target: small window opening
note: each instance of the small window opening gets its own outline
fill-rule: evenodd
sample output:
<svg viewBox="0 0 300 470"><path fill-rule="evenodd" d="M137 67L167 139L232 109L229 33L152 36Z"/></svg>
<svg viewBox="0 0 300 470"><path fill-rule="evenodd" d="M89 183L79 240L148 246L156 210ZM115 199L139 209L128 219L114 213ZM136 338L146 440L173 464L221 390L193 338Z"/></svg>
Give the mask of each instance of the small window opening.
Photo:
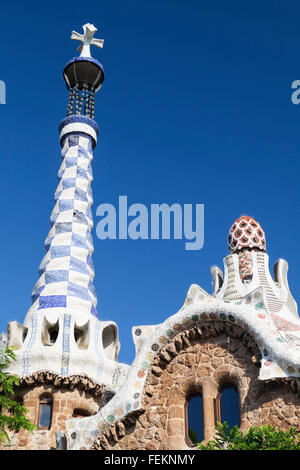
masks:
<svg viewBox="0 0 300 470"><path fill-rule="evenodd" d="M89 321L84 325L80 327L79 328L76 324L74 327L74 338L77 345L79 349L87 349L89 345L90 335L90 323Z"/></svg>
<svg viewBox="0 0 300 470"><path fill-rule="evenodd" d="M50 328L49 331L49 336L50 344L54 344L56 342L58 335L58 328L57 328L53 327L55 328Z"/></svg>
<svg viewBox="0 0 300 470"><path fill-rule="evenodd" d="M11 347L13 347L14 350L18 350L22 348L28 332L28 328L23 325L22 325L15 321L9 323L8 327L9 333L9 343Z"/></svg>
<svg viewBox="0 0 300 470"><path fill-rule="evenodd" d="M203 402L202 395L195 395L188 398L186 406L186 435L187 441L190 446L194 446L198 443L204 441L204 429L203 406Z"/></svg>
<svg viewBox="0 0 300 470"><path fill-rule="evenodd" d="M239 399L239 397L235 386L227 385L222 388L216 400L216 406L215 413L216 421L223 423L226 421L231 428L235 425L239 427L240 425Z"/></svg>
<svg viewBox="0 0 300 470"><path fill-rule="evenodd" d="M59 324L58 320L55 324L50 324L45 317L42 332L42 344L45 346L52 346L56 343L59 333Z"/></svg>
<svg viewBox="0 0 300 470"><path fill-rule="evenodd" d="M77 343L81 338L83 334L83 331L78 329L75 329L74 334L75 342Z"/></svg>
<svg viewBox="0 0 300 470"><path fill-rule="evenodd" d="M103 329L102 334L102 341L104 353L107 358L111 360L117 360L118 347L117 336L117 331L115 326L113 325L108 325Z"/></svg>
<svg viewBox="0 0 300 470"><path fill-rule="evenodd" d="M39 413L38 428L41 429L50 429L51 425L52 415L53 401L51 397L45 396L40 399L39 406Z"/></svg>
<svg viewBox="0 0 300 470"><path fill-rule="evenodd" d="M27 327L26 329L24 329L22 337L23 342L23 344L27 336L28 331Z"/></svg>
<svg viewBox="0 0 300 470"><path fill-rule="evenodd" d="M73 412L72 417L79 418L86 417L92 415L87 411L79 408L75 408Z"/></svg>

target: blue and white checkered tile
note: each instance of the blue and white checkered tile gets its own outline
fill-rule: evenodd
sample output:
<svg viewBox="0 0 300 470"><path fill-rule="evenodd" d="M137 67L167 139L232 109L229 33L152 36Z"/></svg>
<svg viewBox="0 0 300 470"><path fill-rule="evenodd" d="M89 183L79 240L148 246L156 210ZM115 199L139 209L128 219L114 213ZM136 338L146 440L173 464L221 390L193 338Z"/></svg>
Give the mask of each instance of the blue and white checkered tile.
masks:
<svg viewBox="0 0 300 470"><path fill-rule="evenodd" d="M56 308L80 308L89 313L96 315L97 298L93 282L94 276L94 269L92 259L94 248L91 232L93 225L91 206L93 202L91 183L93 178L91 163L93 157L91 141L88 137L70 135L65 139L62 151L63 160L58 173L59 183L54 197L55 203L50 219L50 230L45 241L45 248L46 252L39 269L39 277L32 294L32 301L35 309Z"/></svg>

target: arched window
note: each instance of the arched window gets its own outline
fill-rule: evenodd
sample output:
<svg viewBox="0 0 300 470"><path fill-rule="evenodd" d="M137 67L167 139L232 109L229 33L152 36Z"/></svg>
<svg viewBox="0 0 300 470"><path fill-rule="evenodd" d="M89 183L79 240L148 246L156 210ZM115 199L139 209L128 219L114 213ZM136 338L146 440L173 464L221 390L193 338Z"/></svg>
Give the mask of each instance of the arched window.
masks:
<svg viewBox="0 0 300 470"><path fill-rule="evenodd" d="M204 427L203 408L203 404L202 395L194 395L189 397L186 404L186 435L187 441L190 446L194 445L204 440Z"/></svg>
<svg viewBox="0 0 300 470"><path fill-rule="evenodd" d="M216 421L223 423L226 421L231 428L235 425L240 426L239 400L239 397L235 386L231 385L225 385L221 390L216 400L216 408L215 413L216 417Z"/></svg>
<svg viewBox="0 0 300 470"><path fill-rule="evenodd" d="M50 429L51 425L52 415L53 401L51 397L47 395L47 396L44 395L40 397L39 406L38 428L41 429Z"/></svg>

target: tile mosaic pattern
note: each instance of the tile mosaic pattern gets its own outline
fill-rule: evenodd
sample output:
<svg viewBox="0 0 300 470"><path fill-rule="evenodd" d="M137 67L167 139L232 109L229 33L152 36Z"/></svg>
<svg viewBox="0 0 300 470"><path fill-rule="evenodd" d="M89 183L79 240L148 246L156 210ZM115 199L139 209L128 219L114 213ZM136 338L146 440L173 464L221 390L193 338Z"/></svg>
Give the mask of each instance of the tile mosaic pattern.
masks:
<svg viewBox="0 0 300 470"><path fill-rule="evenodd" d="M223 299L228 302L237 300L243 297L237 286L237 276L236 274L233 255L228 255L225 259L225 264L227 268L228 274L228 279L226 287L223 294Z"/></svg>
<svg viewBox="0 0 300 470"><path fill-rule="evenodd" d="M92 258L94 248L91 233L93 222L91 207L93 202L91 184L93 177L91 164L93 157L92 138L87 135L81 135L74 133L65 137L62 149L62 163L58 173L59 184L55 193L55 204L50 219L50 230L45 242L46 253L39 268L39 279L32 293L33 310L48 309L60 307L70 310L77 309L97 316L96 306L97 298L93 282L94 276L94 268Z"/></svg>
<svg viewBox="0 0 300 470"><path fill-rule="evenodd" d="M239 258L239 270L242 281L244 280L251 279L253 275L253 263L252 256L251 252L247 250L243 250L238 254Z"/></svg>
<svg viewBox="0 0 300 470"><path fill-rule="evenodd" d="M274 291L274 285L272 286L268 280L268 268L266 265L266 261L265 257L263 253L257 253L257 267L260 283L265 289L267 302L267 306L269 311L273 313L276 312L280 312L284 304L276 295Z"/></svg>
<svg viewBox="0 0 300 470"><path fill-rule="evenodd" d="M101 381L104 365L103 351L100 346L101 343L102 345L102 337L101 339L102 331L102 327L100 322L96 322L95 328L94 331L94 343L96 348L96 352L99 359L99 362L97 370L97 379L99 382Z"/></svg>
<svg viewBox="0 0 300 470"><path fill-rule="evenodd" d="M235 253L240 250L247 248L253 248L258 249L264 251L266 250L266 243L265 234L262 228L258 222L251 217L247 216L242 216L237 219L231 227L229 232L228 239L228 248L231 253Z"/></svg>
<svg viewBox="0 0 300 470"><path fill-rule="evenodd" d="M35 342L37 333L38 321L37 314L34 314L31 319L30 339L29 340L25 349L22 356L23 372L22 376L26 376L29 372L30 362L30 352Z"/></svg>
<svg viewBox="0 0 300 470"><path fill-rule="evenodd" d="M70 344L70 333L71 319L71 315L69 314L64 314L63 333L63 349L62 356L61 375L64 377L68 375L69 370L69 366Z"/></svg>
<svg viewBox="0 0 300 470"><path fill-rule="evenodd" d="M108 426L126 415L130 412L141 408L143 390L148 371L156 355L168 340L184 329L194 326L203 320L208 321L220 320L240 325L255 339L262 354L262 362L259 376L262 381L273 377L300 376L300 348L286 342L274 325L267 311L264 289L260 287L234 303L225 302L214 298L204 292L199 286L193 285L190 289L183 306L176 314L168 318L162 324L149 326L139 326L133 328L133 335L137 350L136 357L124 381L114 397L94 416L81 419L71 419L66 422L71 450L90 447L96 437Z"/></svg>

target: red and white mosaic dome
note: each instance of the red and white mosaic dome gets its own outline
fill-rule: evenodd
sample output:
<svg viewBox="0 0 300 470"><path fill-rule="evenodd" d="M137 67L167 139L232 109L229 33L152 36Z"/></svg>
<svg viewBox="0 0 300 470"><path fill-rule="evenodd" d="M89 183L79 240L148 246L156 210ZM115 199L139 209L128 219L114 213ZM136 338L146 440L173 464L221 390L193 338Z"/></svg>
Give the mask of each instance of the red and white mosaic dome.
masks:
<svg viewBox="0 0 300 470"><path fill-rule="evenodd" d="M230 229L228 237L228 245L230 253L235 253L242 250L247 249L256 249L262 251L266 251L266 243L265 234L262 228L258 222L254 218L247 216L242 216L233 223Z"/></svg>

